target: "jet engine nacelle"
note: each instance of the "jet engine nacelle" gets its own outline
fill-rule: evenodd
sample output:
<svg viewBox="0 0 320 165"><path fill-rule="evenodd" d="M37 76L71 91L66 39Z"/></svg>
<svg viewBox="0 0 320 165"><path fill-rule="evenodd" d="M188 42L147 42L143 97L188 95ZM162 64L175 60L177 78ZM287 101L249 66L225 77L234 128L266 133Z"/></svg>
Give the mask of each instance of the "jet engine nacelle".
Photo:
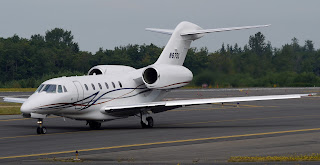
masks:
<svg viewBox="0 0 320 165"><path fill-rule="evenodd" d="M161 64L157 65L153 65L148 67L143 71L142 76L143 81L148 88L155 89L169 89L181 87L186 85L192 80L193 76L192 72L190 70L183 66L177 65L172 65Z"/></svg>
<svg viewBox="0 0 320 165"><path fill-rule="evenodd" d="M93 67L88 71L88 75L92 75L109 74L115 74L122 73L127 72L125 73L136 70L135 68L127 66L119 65L98 65Z"/></svg>

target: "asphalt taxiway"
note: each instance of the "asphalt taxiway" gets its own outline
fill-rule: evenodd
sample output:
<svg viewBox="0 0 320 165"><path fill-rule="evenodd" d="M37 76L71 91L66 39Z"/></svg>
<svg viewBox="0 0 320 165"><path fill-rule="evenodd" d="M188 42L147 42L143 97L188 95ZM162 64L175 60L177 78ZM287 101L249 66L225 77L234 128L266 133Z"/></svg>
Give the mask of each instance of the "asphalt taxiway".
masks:
<svg viewBox="0 0 320 165"><path fill-rule="evenodd" d="M36 135L36 120L24 119L19 116L0 116L0 163L9 164L59 164L75 156L75 151L79 151L79 158L86 164L193 164L225 164L230 156L265 156L320 153L320 96L313 96L300 99L250 102L240 103L239 107L235 104L214 104L185 107L157 114L152 115L155 121L155 127L151 129L141 129L139 118L134 117L103 123L101 130L90 130L83 121L76 121L59 117L52 117L44 120L48 133L44 135ZM320 88L251 88L249 89L223 89L201 90L179 90L171 92L165 99L169 100L174 99L197 98L243 96L300 93L319 93ZM299 162L299 164L317 164L320 162ZM20 95L28 95L23 93Z"/></svg>

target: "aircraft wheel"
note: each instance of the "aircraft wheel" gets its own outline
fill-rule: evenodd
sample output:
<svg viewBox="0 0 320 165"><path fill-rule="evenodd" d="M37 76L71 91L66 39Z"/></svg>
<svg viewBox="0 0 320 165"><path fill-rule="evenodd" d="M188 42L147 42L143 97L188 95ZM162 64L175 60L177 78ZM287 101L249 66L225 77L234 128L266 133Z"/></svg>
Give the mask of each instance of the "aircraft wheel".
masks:
<svg viewBox="0 0 320 165"><path fill-rule="evenodd" d="M46 127L37 127L37 134L46 134L47 132L47 131Z"/></svg>
<svg viewBox="0 0 320 165"><path fill-rule="evenodd" d="M37 127L37 134L41 134L41 128L39 127Z"/></svg>
<svg viewBox="0 0 320 165"><path fill-rule="evenodd" d="M147 126L142 120L141 122L141 127L143 128L147 128Z"/></svg>
<svg viewBox="0 0 320 165"><path fill-rule="evenodd" d="M153 128L154 122L152 117L147 117L146 119L148 123L147 126L149 128Z"/></svg>
<svg viewBox="0 0 320 165"><path fill-rule="evenodd" d="M46 134L47 132L47 131L46 127L42 127L41 130L41 134Z"/></svg>
<svg viewBox="0 0 320 165"><path fill-rule="evenodd" d="M101 127L101 123L99 122L91 121L89 122L88 122L91 129L100 129Z"/></svg>
<svg viewBox="0 0 320 165"><path fill-rule="evenodd" d="M143 128L153 128L154 122L152 117L148 117L146 118L147 124L142 121L141 122L142 129Z"/></svg>

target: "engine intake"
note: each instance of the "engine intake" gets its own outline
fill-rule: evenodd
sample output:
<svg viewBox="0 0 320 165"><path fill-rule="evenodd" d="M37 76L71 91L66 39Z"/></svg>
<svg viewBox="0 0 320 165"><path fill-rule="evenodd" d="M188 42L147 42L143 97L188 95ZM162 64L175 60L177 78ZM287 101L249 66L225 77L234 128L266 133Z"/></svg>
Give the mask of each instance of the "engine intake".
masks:
<svg viewBox="0 0 320 165"><path fill-rule="evenodd" d="M184 67L179 65L174 65L161 64L157 65L154 65L147 68L143 71L142 76L143 81L148 88L155 89L167 89L178 88L186 85L191 81L193 77L192 72L188 69Z"/></svg>
<svg viewBox="0 0 320 165"><path fill-rule="evenodd" d="M148 84L152 84L156 82L158 78L158 74L155 68L147 68L143 73L143 77L144 81Z"/></svg>

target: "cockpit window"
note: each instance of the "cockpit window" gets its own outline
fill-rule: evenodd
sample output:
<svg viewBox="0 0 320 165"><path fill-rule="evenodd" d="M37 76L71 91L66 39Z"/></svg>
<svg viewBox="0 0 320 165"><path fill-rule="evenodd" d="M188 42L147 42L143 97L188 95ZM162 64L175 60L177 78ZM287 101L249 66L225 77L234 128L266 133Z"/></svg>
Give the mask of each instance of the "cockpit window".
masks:
<svg viewBox="0 0 320 165"><path fill-rule="evenodd" d="M65 86L63 86L64 90L64 92L68 92Z"/></svg>
<svg viewBox="0 0 320 165"><path fill-rule="evenodd" d="M42 84L36 89L38 90L34 91L39 93L44 86L44 84Z"/></svg>
<svg viewBox="0 0 320 165"><path fill-rule="evenodd" d="M44 87L43 91L47 92L48 93L56 93L56 87L57 85L52 84L48 84Z"/></svg>
<svg viewBox="0 0 320 165"><path fill-rule="evenodd" d="M62 86L60 85L58 85L58 93L63 93L62 88Z"/></svg>

